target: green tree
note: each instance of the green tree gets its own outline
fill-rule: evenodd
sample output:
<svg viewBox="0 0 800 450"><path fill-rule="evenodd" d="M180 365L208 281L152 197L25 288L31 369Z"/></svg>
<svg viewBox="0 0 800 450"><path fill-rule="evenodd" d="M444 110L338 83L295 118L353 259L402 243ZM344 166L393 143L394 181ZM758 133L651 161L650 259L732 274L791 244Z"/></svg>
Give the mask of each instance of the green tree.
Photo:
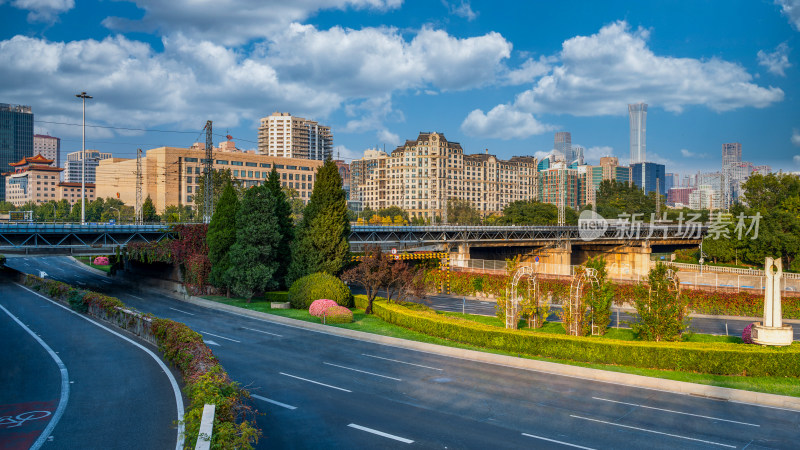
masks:
<svg viewBox="0 0 800 450"><path fill-rule="evenodd" d="M285 283L291 261L291 243L294 237L294 232L293 207L289 202L281 185L280 177L274 166L265 185L275 199L275 214L278 221L278 229L280 236L277 248L276 257L279 263L278 268L274 277L277 281L280 289L288 287ZM297 199L300 203L302 206L302 201Z"/></svg>
<svg viewBox="0 0 800 450"><path fill-rule="evenodd" d="M389 207L381 209L377 212L377 215L383 218L387 217L393 220L397 215L401 216L404 221L409 221L409 213L401 208L393 205Z"/></svg>
<svg viewBox="0 0 800 450"><path fill-rule="evenodd" d="M586 287L584 298L584 303L587 307L588 318L583 323L583 334L588 335L592 334L592 324L600 335L605 334L607 328L610 323L611 317L611 309L613 302L615 290L612 283L608 278L606 267L606 261L601 257L595 257L586 262L585 267L596 270L597 283L589 283Z"/></svg>
<svg viewBox="0 0 800 450"><path fill-rule="evenodd" d="M216 169L212 171L212 195L215 206L218 201L225 187L229 183L233 185L240 199L243 194L242 181L234 178L230 169ZM195 210L198 211L198 215L202 217L204 209L204 198L206 176L200 175L197 189L194 194L193 199L195 206Z"/></svg>
<svg viewBox="0 0 800 450"><path fill-rule="evenodd" d="M296 231L296 237L292 244L292 262L289 268L286 285L290 285L295 280L311 273L326 272L336 276L350 260L349 243L350 224L347 219L347 209L345 192L342 187L342 181L335 163L328 158L323 165L318 169L313 190L309 201L303 213L303 217Z"/></svg>
<svg viewBox="0 0 800 450"><path fill-rule="evenodd" d="M656 193L652 192L648 194L644 193L641 188L635 185L614 180L603 180L600 184L596 193L597 213L606 218L616 218L622 214L642 214L642 220L649 221L651 216L656 210ZM661 211L666 211L663 195L660 199L661 205Z"/></svg>
<svg viewBox="0 0 800 450"><path fill-rule="evenodd" d="M161 217L168 223L181 223L193 221L195 217L193 208L189 205L170 205L165 208L165 210Z"/></svg>
<svg viewBox="0 0 800 450"><path fill-rule="evenodd" d="M11 203L6 201L0 201L0 212L16 211L16 207Z"/></svg>
<svg viewBox="0 0 800 450"><path fill-rule="evenodd" d="M231 280L229 272L231 268L230 250L236 241L237 230L236 225L236 218L239 207L239 201L234 188L230 182L225 187L215 209L207 231L206 240L208 246L211 269L209 278L212 285L218 288L224 288L228 297L230 296Z"/></svg>
<svg viewBox="0 0 800 450"><path fill-rule="evenodd" d="M369 222L369 221L373 216L377 214L376 211L372 210L371 208L367 206L358 214L358 217L362 218L365 222Z"/></svg>
<svg viewBox="0 0 800 450"><path fill-rule="evenodd" d="M481 222L481 218L480 214L470 201L452 198L447 200L447 209L448 221L450 224L471 225L479 225Z"/></svg>
<svg viewBox="0 0 800 450"><path fill-rule="evenodd" d="M287 187L283 187L282 190L287 201L290 206L291 213L290 214L293 224L299 224L303 216L303 211L305 206L302 199L300 197L299 193L296 189Z"/></svg>
<svg viewBox="0 0 800 450"><path fill-rule="evenodd" d="M246 298L249 302L257 293L275 289L278 285L275 275L278 269L279 262L277 253L280 242L279 222L276 213L276 200L267 187L262 185L253 187L246 190L238 209L236 217L236 239L229 253L231 265L229 269L232 290L235 294Z"/></svg>
<svg viewBox="0 0 800 450"><path fill-rule="evenodd" d="M149 194L142 205L142 218L145 223L156 222L160 222L160 217L156 213L156 209Z"/></svg>
<svg viewBox="0 0 800 450"><path fill-rule="evenodd" d="M56 221L62 222L68 220L69 218L71 207L68 200L64 199L58 201L56 207Z"/></svg>
<svg viewBox="0 0 800 450"><path fill-rule="evenodd" d="M679 341L683 332L688 326L688 297L684 294L680 294L679 289L667 277L667 272L670 266L659 262L649 271L647 283L637 285L634 290L634 304L639 317L638 321L631 323L631 327L641 339L655 341Z"/></svg>
<svg viewBox="0 0 800 450"><path fill-rule="evenodd" d="M558 221L558 206L533 200L527 201L517 201L509 203L504 209L503 216L497 219L501 224L528 225L557 225ZM576 211L568 207L565 210L565 222L568 224L577 224L578 216Z"/></svg>

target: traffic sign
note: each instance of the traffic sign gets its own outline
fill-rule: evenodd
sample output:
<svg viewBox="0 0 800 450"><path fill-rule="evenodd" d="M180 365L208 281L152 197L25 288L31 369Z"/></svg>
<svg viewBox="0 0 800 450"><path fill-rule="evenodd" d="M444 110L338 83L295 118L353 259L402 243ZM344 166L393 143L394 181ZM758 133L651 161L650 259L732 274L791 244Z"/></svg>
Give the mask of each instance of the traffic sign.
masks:
<svg viewBox="0 0 800 450"><path fill-rule="evenodd" d="M397 250L396 248L392 248L391 251L392 254L395 255L397 254Z"/></svg>
<svg viewBox="0 0 800 450"><path fill-rule="evenodd" d="M539 256L535 256L534 260L535 264L537 264L538 266L539 262Z"/></svg>

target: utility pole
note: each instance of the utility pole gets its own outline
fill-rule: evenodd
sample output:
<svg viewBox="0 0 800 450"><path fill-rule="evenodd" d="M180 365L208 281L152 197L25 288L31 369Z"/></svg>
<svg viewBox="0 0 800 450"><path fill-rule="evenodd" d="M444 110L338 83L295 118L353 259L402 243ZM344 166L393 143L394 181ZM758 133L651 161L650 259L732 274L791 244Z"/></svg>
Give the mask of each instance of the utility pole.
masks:
<svg viewBox="0 0 800 450"><path fill-rule="evenodd" d="M75 95L77 97L82 99L83 108L82 137L82 150L81 154L82 160L81 192L81 224L85 224L85 200L86 196L85 189L86 157L85 150L85 109L86 99L91 99L94 97L87 95L86 91Z"/></svg>
<svg viewBox="0 0 800 450"><path fill-rule="evenodd" d="M213 214L213 177L212 173L213 169L213 154L212 150L213 146L212 127L212 121L208 120L204 128L206 132L206 141L205 145L206 155L204 167L205 184L204 195L204 211L203 213L204 223L209 223Z"/></svg>
<svg viewBox="0 0 800 450"><path fill-rule="evenodd" d="M142 203L143 205L142 194L142 151L140 147L137 150L136 175L136 203L135 220L136 224L142 224L143 220Z"/></svg>
<svg viewBox="0 0 800 450"><path fill-rule="evenodd" d="M658 177L656 179L656 192L655 190L656 196L656 218L660 217L660 202L661 198L660 191L660 181Z"/></svg>

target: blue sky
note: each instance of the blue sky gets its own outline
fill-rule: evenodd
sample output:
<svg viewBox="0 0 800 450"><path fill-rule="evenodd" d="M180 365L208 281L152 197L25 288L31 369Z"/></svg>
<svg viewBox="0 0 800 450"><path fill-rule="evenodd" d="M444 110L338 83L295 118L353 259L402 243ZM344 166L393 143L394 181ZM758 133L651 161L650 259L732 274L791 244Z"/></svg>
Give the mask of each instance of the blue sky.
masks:
<svg viewBox="0 0 800 450"><path fill-rule="evenodd" d="M648 159L667 164L667 170L683 173L718 169L722 142L742 142L743 159L789 171L800 171L800 0L601 2L418 0L193 1L187 0L86 1L62 0L0 0L0 102L33 105L39 131L62 137L64 151L80 150L80 127L64 124L80 123L80 102L73 95L83 90L96 97L87 104L87 123L114 128L87 128L87 147L113 152L118 157L133 157L136 147L187 146L196 140L206 120L212 120L217 135L232 134L240 148L256 148L258 119L275 111L290 112L332 126L336 151L348 160L377 145L389 149L422 131L440 131L472 153L487 149L505 159L513 155L541 155L552 149L555 131L571 131L573 143L585 146L590 163L605 153L626 160L629 155L627 103L648 102L647 135Z"/></svg>

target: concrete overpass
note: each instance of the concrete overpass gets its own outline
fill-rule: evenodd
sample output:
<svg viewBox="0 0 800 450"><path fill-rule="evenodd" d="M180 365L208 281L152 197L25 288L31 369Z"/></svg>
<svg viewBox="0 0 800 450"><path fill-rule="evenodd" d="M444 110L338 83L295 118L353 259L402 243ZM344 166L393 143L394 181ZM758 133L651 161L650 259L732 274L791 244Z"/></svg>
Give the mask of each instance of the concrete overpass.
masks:
<svg viewBox="0 0 800 450"><path fill-rule="evenodd" d="M0 254L17 255L104 255L113 254L117 248L125 247L132 242L156 242L172 236L166 225L73 224L73 223L48 224L44 223L1 223L0 228Z"/></svg>

